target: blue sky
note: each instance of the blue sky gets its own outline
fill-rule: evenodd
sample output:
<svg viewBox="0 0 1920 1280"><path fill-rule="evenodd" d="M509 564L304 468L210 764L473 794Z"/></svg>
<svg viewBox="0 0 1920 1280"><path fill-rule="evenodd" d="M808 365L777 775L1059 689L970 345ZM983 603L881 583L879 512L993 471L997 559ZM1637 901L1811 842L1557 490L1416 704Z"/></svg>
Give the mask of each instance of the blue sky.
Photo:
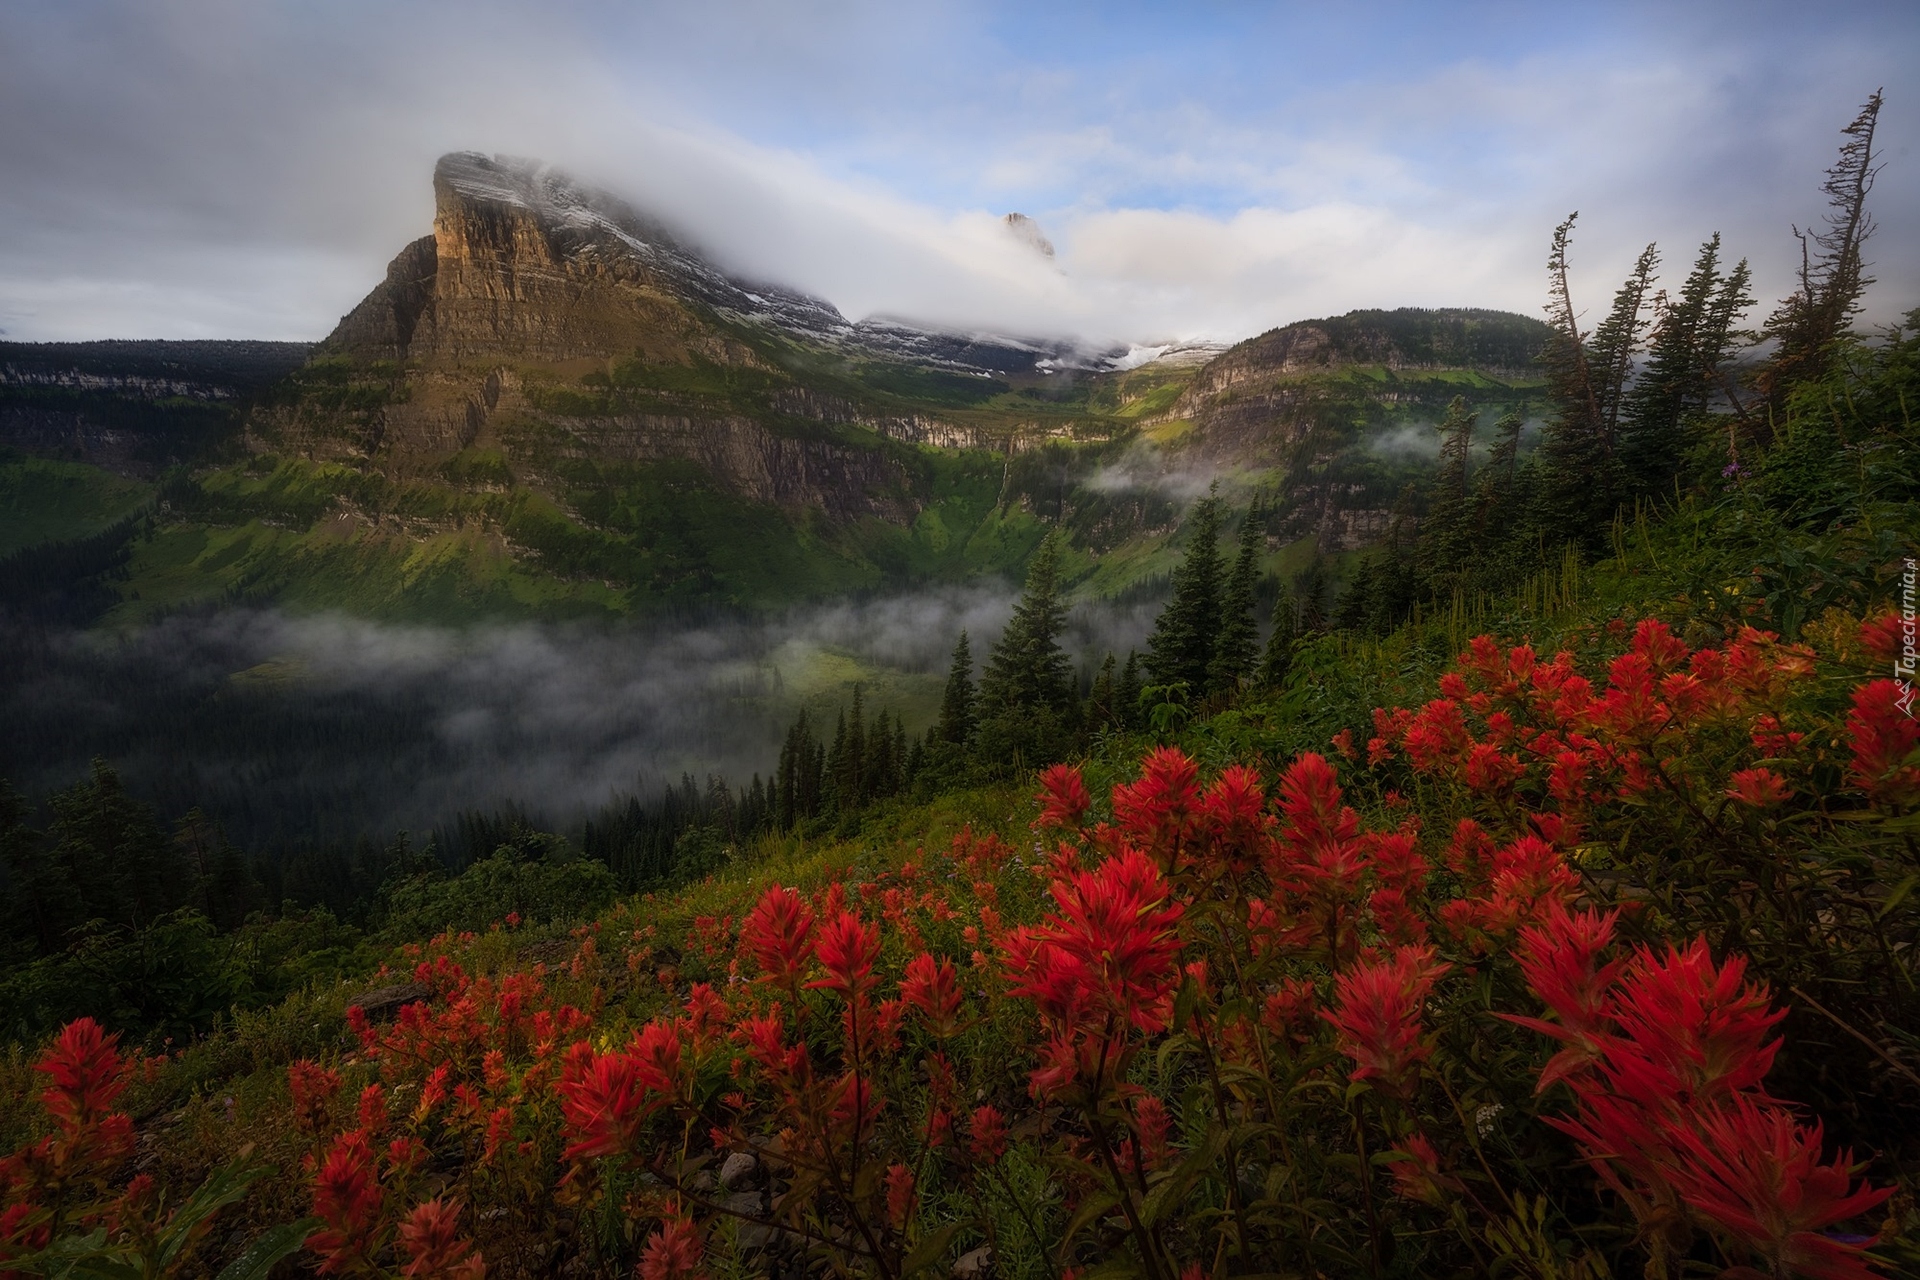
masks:
<svg viewBox="0 0 1920 1280"><path fill-rule="evenodd" d="M1766 297L1787 287L1792 224L1819 216L1817 183L1843 124L1869 90L1886 86L1874 314L1884 320L1920 302L1920 6L1911 3L1582 5L770 3L271 3L266 0L19 0L0 12L0 328L21 339L145 336L318 337L379 278L387 258L430 223L429 167L440 151L469 148L545 157L656 209L737 269L818 291L853 315L883 312L954 325L1127 341L1239 337L1285 321L1362 306L1465 304L1537 309L1547 232L1570 209L1582 210L1575 262L1588 308L1598 308L1641 244L1660 240L1674 275L1710 231L1753 260ZM994 219L1015 208L1035 216L1061 251L1050 265L1010 244Z"/></svg>

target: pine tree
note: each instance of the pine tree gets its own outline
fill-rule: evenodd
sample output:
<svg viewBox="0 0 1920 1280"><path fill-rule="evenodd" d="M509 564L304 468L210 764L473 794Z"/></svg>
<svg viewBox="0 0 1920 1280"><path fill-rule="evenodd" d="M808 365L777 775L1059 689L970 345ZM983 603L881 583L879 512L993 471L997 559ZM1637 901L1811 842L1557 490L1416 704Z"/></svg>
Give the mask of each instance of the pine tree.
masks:
<svg viewBox="0 0 1920 1280"><path fill-rule="evenodd" d="M1121 726L1115 705L1116 660L1113 654L1107 653L1092 682L1088 696L1085 720L1088 731L1094 734Z"/></svg>
<svg viewBox="0 0 1920 1280"><path fill-rule="evenodd" d="M1186 683L1190 697L1197 698L1207 690L1221 607L1221 563L1217 543L1219 517L1218 500L1210 495L1195 505L1186 555L1172 575L1172 596L1157 618L1154 632L1149 641L1146 666L1156 684Z"/></svg>
<svg viewBox="0 0 1920 1280"><path fill-rule="evenodd" d="M1753 302L1747 291L1751 273L1744 259L1724 276L1719 269L1720 237L1717 232L1702 246L1677 298L1660 305L1645 370L1627 396L1620 445L1624 468L1637 494L1667 493L1681 468L1690 429L1704 414L1725 383L1722 369L1738 336L1734 326Z"/></svg>
<svg viewBox="0 0 1920 1280"><path fill-rule="evenodd" d="M1616 293L1610 313L1589 339L1580 329L1570 291L1567 256L1574 214L1555 229L1549 263L1551 336L1543 358L1548 370L1548 389L1556 408L1543 447L1545 484L1538 518L1542 529L1562 538L1591 542L1610 519L1625 488L1616 447L1617 426L1627 382L1646 324L1643 313L1658 257L1655 245L1644 249L1628 279Z"/></svg>
<svg viewBox="0 0 1920 1280"><path fill-rule="evenodd" d="M55 844L54 857L63 865L82 898L86 917L139 927L182 904L192 882L153 811L127 794L117 773L102 759L94 760L91 780L55 794L49 802L55 818L50 834Z"/></svg>
<svg viewBox="0 0 1920 1280"><path fill-rule="evenodd" d="M1830 206L1823 231L1794 229L1803 253L1796 290L1770 316L1763 332L1777 341L1775 354L1757 380L1763 393L1774 406L1782 405L1794 386L1821 378L1830 368L1842 341L1848 336L1866 287L1874 281L1866 275L1863 248L1876 226L1865 205L1879 169L1873 144L1882 95L1876 90L1842 133L1848 137L1822 185Z"/></svg>
<svg viewBox="0 0 1920 1280"><path fill-rule="evenodd" d="M1284 685L1291 665L1293 645L1299 636L1295 602L1290 592L1283 585L1276 598L1271 615L1271 629L1260 667L1259 682L1263 687L1277 689Z"/></svg>
<svg viewBox="0 0 1920 1280"><path fill-rule="evenodd" d="M819 745L812 733L807 712L803 707L788 733L779 758L777 778L770 801L777 829L789 830L802 820L816 816L819 812L822 757Z"/></svg>
<svg viewBox="0 0 1920 1280"><path fill-rule="evenodd" d="M1257 500L1250 508L1242 524L1237 555L1227 579L1209 669L1208 689L1215 694L1232 694L1252 674L1259 654L1257 624L1254 615L1255 595L1258 584L1258 560L1265 547L1264 514Z"/></svg>
<svg viewBox="0 0 1920 1280"><path fill-rule="evenodd" d="M1651 243L1642 250L1629 277L1616 292L1609 314L1593 332L1589 362L1597 381L1596 391L1599 398L1599 429L1602 452L1611 460L1618 452L1619 424L1636 355L1641 351L1649 321L1646 314L1659 259L1657 246Z"/></svg>
<svg viewBox="0 0 1920 1280"><path fill-rule="evenodd" d="M848 718L847 758L844 763L840 794L843 798L842 808L857 808L869 797L870 765L864 710L862 685L855 683L853 691L853 702Z"/></svg>
<svg viewBox="0 0 1920 1280"><path fill-rule="evenodd" d="M13 937L31 936L41 954L50 954L60 949L67 931L85 921L82 897L63 862L49 854L39 833L28 827L25 802L5 779L0 779L0 865L4 865L10 890L9 934Z"/></svg>
<svg viewBox="0 0 1920 1280"><path fill-rule="evenodd" d="M968 634L963 630L955 647L935 733L938 740L964 746L972 738L976 723L976 693Z"/></svg>
<svg viewBox="0 0 1920 1280"><path fill-rule="evenodd" d="M984 715L1045 708L1058 713L1068 711L1075 701L1070 662L1058 641L1066 626L1066 608L1061 598L1058 579L1059 534L1053 532L1041 544L1029 566L1024 592L1003 634L993 647L980 685L979 700Z"/></svg>
<svg viewBox="0 0 1920 1280"><path fill-rule="evenodd" d="M1114 704L1116 717L1121 727L1128 731L1137 731L1141 726L1140 696L1144 687L1139 657L1136 651L1131 651L1115 685Z"/></svg>
<svg viewBox="0 0 1920 1280"><path fill-rule="evenodd" d="M1474 549L1469 491L1471 445L1479 414L1469 409L1464 397L1454 397L1437 429L1441 435L1440 468L1435 483L1428 518L1420 536L1419 561L1428 591L1436 593L1452 589Z"/></svg>
<svg viewBox="0 0 1920 1280"><path fill-rule="evenodd" d="M1297 603L1298 630L1302 636L1314 636L1323 633L1327 626L1327 596L1329 587L1328 574L1323 560L1318 556L1294 579L1293 590Z"/></svg>
<svg viewBox="0 0 1920 1280"><path fill-rule="evenodd" d="M1370 629L1372 607L1376 593L1375 581L1375 556L1367 555L1361 558L1336 605L1333 622L1336 629L1356 634L1364 633Z"/></svg>

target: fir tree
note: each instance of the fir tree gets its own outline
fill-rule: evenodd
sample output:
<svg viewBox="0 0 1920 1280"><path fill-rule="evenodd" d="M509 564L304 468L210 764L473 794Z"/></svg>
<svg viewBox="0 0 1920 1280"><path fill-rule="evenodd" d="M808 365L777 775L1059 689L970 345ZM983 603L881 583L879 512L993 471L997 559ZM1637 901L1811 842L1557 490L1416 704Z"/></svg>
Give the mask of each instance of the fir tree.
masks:
<svg viewBox="0 0 1920 1280"><path fill-rule="evenodd" d="M1117 721L1122 728L1128 731L1137 731L1141 726L1140 697L1144 686L1139 657L1136 651L1131 651L1115 685L1114 705Z"/></svg>
<svg viewBox="0 0 1920 1280"><path fill-rule="evenodd" d="M1327 598L1329 586L1327 569L1323 560L1317 555L1302 572L1296 576L1293 586L1294 595L1297 601L1297 614L1299 633L1303 636L1314 636L1323 633L1327 626Z"/></svg>
<svg viewBox="0 0 1920 1280"><path fill-rule="evenodd" d="M1441 436L1440 463L1426 525L1421 533L1419 559L1429 590L1436 592L1452 588L1474 549L1469 492L1469 468L1473 433L1478 421L1478 413L1469 409L1463 396L1454 398L1438 428ZM1362 608L1372 597L1364 594Z"/></svg>
<svg viewBox="0 0 1920 1280"><path fill-rule="evenodd" d="M1368 631L1375 594L1375 556L1367 555L1361 558L1336 605L1333 622L1336 629L1357 634Z"/></svg>
<svg viewBox="0 0 1920 1280"><path fill-rule="evenodd" d="M1543 359L1548 369L1548 389L1556 407L1543 447L1545 478L1539 524L1559 537L1591 542L1611 518L1624 489L1615 438L1626 385L1646 324L1643 314L1658 257L1655 246L1648 245L1617 294L1607 317L1589 339L1581 330L1570 291L1567 256L1574 214L1556 228L1549 260L1551 337Z"/></svg>
<svg viewBox="0 0 1920 1280"><path fill-rule="evenodd" d="M1876 227L1865 206L1879 168L1873 142L1883 95L1876 90L1843 132L1847 139L1821 187L1830 202L1824 230L1793 229L1803 252L1795 292L1782 301L1767 321L1764 332L1778 342L1775 353L1757 381L1771 404L1781 406L1794 386L1821 378L1828 370L1858 311L1862 295L1872 280L1866 273L1862 249Z"/></svg>
<svg viewBox="0 0 1920 1280"><path fill-rule="evenodd" d="M1264 687L1276 689L1284 685L1291 665L1294 643L1299 638L1295 600L1283 584L1276 598L1271 614L1271 626L1269 636L1260 667L1259 682Z"/></svg>
<svg viewBox="0 0 1920 1280"><path fill-rule="evenodd" d="M1116 689L1116 660L1113 654L1107 653L1092 682L1087 701L1086 725L1090 733L1119 728L1122 724L1115 705Z"/></svg>
<svg viewBox="0 0 1920 1280"><path fill-rule="evenodd" d="M1064 713L1075 701L1070 662L1058 642L1066 623L1066 609L1060 593L1058 578L1059 533L1052 533L1041 544L1029 566L1024 592L1003 634L992 648L980 686L979 701L987 715L1042 708Z"/></svg>
<svg viewBox="0 0 1920 1280"><path fill-rule="evenodd" d="M49 801L55 817L50 834L55 846L54 854L80 892L86 917L137 927L183 904L192 882L153 811L127 794L117 773L102 759L94 760L91 780L55 794Z"/></svg>
<svg viewBox="0 0 1920 1280"><path fill-rule="evenodd" d="M1704 415L1725 381L1722 369L1738 336L1734 326L1753 302L1747 291L1751 273L1744 259L1724 276L1719 269L1720 237L1717 233L1704 243L1676 299L1661 302L1644 372L1627 396L1620 442L1623 466L1637 494L1657 494L1668 491L1680 470L1691 426Z"/></svg>
<svg viewBox="0 0 1920 1280"><path fill-rule="evenodd" d="M811 730L807 711L803 708L788 733L780 755L771 803L776 827L781 830L792 829L799 821L816 816L819 811L822 759L819 746Z"/></svg>
<svg viewBox="0 0 1920 1280"><path fill-rule="evenodd" d="M976 724L976 692L968 634L963 630L955 647L935 733L938 740L964 746L972 737Z"/></svg>
<svg viewBox="0 0 1920 1280"><path fill-rule="evenodd" d="M1252 673L1259 654L1257 621L1254 616L1255 595L1258 584L1258 558L1265 547L1264 516L1257 500L1249 509L1241 528L1238 550L1221 603L1213 654L1210 661L1208 688L1215 694L1233 694Z"/></svg>
<svg viewBox="0 0 1920 1280"><path fill-rule="evenodd" d="M1217 543L1219 517L1218 500L1210 495L1195 505L1186 555L1172 575L1172 596L1156 620L1155 630L1149 641L1146 666L1156 684L1185 683L1191 697L1198 698L1207 690L1221 607L1221 563Z"/></svg>
<svg viewBox="0 0 1920 1280"><path fill-rule="evenodd" d="M13 938L32 937L43 955L60 950L67 930L84 922L84 906L81 894L63 862L49 854L39 834L28 826L25 802L6 780L0 778L0 865L5 865L11 900L8 934Z"/></svg>

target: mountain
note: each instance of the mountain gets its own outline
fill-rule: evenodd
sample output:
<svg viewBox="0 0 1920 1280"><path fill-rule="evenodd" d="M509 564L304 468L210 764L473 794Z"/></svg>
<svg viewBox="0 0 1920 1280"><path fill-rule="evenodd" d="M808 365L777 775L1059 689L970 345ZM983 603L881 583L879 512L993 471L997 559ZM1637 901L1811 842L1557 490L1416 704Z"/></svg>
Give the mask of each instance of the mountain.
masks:
<svg viewBox="0 0 1920 1280"><path fill-rule="evenodd" d="M1525 418L1544 400L1544 378L1534 362L1550 334L1545 322L1511 313L1469 308L1361 310L1289 324L1239 343L1209 360L1167 404L1139 418L1143 431L1159 438L1170 456L1189 469L1229 469L1272 476L1279 513L1272 532L1279 541L1310 539L1320 552L1351 551L1385 535L1408 487L1424 480L1437 456L1438 436L1428 428L1442 418L1451 399L1462 397L1480 414L1483 432L1501 415L1515 411Z"/></svg>
<svg viewBox="0 0 1920 1280"><path fill-rule="evenodd" d="M898 359L966 373L1029 373L1043 360L1097 364L1104 353L1084 352L1071 343L930 331L898 320L848 321L832 304L777 284L731 277L683 237L617 198L534 161L456 152L435 165L435 232L408 245L390 264L386 280L343 320L325 345L331 350L426 360L499 356L548 359L644 354L648 359L681 362L697 356L726 363L742 359L741 351L710 331L709 318L768 328L789 338L859 358ZM1029 219L1017 214L1007 220L1013 232L1051 257L1052 249Z"/></svg>
<svg viewBox="0 0 1920 1280"><path fill-rule="evenodd" d="M93 464L123 475L149 478L202 452L210 441L233 432L250 397L304 365L313 350L311 344L251 341L96 341L35 344L0 342L0 443L44 455Z"/></svg>
<svg viewBox="0 0 1920 1280"><path fill-rule="evenodd" d="M1226 349L1206 343L1090 351L1065 340L944 332L893 319L850 321L824 299L727 271L687 232L536 162L456 153L436 164L432 232L403 247L363 301L317 346L162 344L94 354L48 346L0 362L0 440L33 457L0 464L0 494L32 491L50 512L12 545L94 531L137 506L138 485L84 471L88 459L147 486L153 525L114 562L122 617L214 597L420 618L633 614L697 604L757 607L824 595L1017 572L1049 527L1069 533L1067 571L1084 592L1125 592L1166 572L1184 506L1214 479L1236 506L1259 488L1272 511L1270 568L1282 572L1380 536L1400 495L1431 470L1430 424L1456 393L1501 413L1539 392L1530 360L1546 329L1524 317L1472 310L1365 312L1289 325ZM136 404L198 425L107 449L104 421ZM89 495L83 517L48 498L47 453L74 460L59 483ZM1011 215L1004 225L1044 263L1049 245L1032 219ZM93 396L73 418L48 417L33 398Z"/></svg>

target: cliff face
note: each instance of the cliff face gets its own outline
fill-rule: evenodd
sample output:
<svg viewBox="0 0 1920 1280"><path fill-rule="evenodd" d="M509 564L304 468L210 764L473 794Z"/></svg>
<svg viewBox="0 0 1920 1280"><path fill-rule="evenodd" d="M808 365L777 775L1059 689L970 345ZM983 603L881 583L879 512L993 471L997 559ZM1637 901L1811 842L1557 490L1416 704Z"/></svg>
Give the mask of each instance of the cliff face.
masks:
<svg viewBox="0 0 1920 1280"><path fill-rule="evenodd" d="M1550 333L1545 323L1510 313L1472 309L1362 311L1285 326L1240 343L1206 364L1164 417L1192 422L1196 447L1220 459L1270 459L1300 444L1329 410L1355 399L1355 374L1366 376L1365 398L1380 407L1421 410L1429 400L1532 384L1540 377L1532 363ZM1461 372L1479 376L1463 380L1453 377Z"/></svg>
<svg viewBox="0 0 1920 1280"><path fill-rule="evenodd" d="M1284 326L1238 344L1207 363L1157 422L1186 424L1178 450L1185 465L1279 472L1286 537L1314 537L1321 551L1357 549L1385 535L1403 491L1433 456L1422 447L1436 439L1430 429L1456 395L1481 412L1485 423L1539 395L1540 375L1531 362L1549 335L1545 323L1497 310L1411 309L1359 312Z"/></svg>
<svg viewBox="0 0 1920 1280"><path fill-rule="evenodd" d="M902 360L974 373L1030 372L1041 362L1096 361L1106 353L1082 353L1070 343L941 332L886 318L852 324L828 302L785 287L733 277L673 231L608 194L581 186L557 170L528 161L457 152L440 159L433 174L436 205L433 235L410 244L392 261L385 280L343 320L324 345L333 351L427 362L503 358L546 360L642 355L649 360L738 359L742 353L711 333L711 317L763 327L799 341L859 357Z"/></svg>

